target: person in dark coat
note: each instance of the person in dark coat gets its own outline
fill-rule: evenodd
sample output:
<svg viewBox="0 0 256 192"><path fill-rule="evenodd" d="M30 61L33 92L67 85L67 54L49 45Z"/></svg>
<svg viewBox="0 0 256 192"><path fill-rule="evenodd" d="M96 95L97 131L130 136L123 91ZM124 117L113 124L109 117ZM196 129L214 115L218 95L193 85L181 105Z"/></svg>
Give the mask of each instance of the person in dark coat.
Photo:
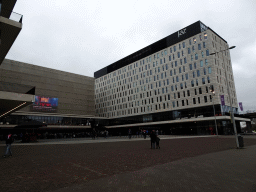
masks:
<svg viewBox="0 0 256 192"><path fill-rule="evenodd" d="M154 130L150 133L151 143L151 149L155 149L155 146L157 137L155 133L155 130Z"/></svg>
<svg viewBox="0 0 256 192"><path fill-rule="evenodd" d="M156 136L156 149L160 149L160 144L159 146L160 140L159 136Z"/></svg>
<svg viewBox="0 0 256 192"><path fill-rule="evenodd" d="M13 135L9 133L7 136L6 141L6 151L4 157L3 155L4 159L8 154L9 152L10 156L9 154L10 158L12 155L11 148L11 144L12 144L14 140L12 136Z"/></svg>
<svg viewBox="0 0 256 192"><path fill-rule="evenodd" d="M130 140L132 136L132 132L130 128L128 131L129 138Z"/></svg>

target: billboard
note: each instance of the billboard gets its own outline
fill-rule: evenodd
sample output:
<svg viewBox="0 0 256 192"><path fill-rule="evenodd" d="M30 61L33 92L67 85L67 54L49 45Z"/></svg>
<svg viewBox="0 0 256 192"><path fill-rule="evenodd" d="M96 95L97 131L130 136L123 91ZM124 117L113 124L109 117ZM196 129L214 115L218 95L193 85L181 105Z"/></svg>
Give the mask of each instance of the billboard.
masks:
<svg viewBox="0 0 256 192"><path fill-rule="evenodd" d="M30 111L37 112L57 112L58 104L58 98L49 97L35 96L35 102L31 105L30 106Z"/></svg>

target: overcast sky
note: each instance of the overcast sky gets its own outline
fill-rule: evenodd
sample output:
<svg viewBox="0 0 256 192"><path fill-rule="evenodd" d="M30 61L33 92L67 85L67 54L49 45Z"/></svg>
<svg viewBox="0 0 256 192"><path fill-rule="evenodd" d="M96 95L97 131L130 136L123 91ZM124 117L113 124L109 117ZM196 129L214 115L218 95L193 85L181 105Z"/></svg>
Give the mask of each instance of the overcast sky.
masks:
<svg viewBox="0 0 256 192"><path fill-rule="evenodd" d="M6 58L37 65L83 75L93 77L94 72L167 36L199 20L211 28L228 42L230 46L234 45L238 47L231 50L231 57L236 88L238 98L238 102L243 102L244 110L256 110L256 37L256 0L157 0L130 0L128 1L116 0L45 0L41 1L37 0L18 0L13 11L23 15L23 27L18 37L12 47Z"/></svg>

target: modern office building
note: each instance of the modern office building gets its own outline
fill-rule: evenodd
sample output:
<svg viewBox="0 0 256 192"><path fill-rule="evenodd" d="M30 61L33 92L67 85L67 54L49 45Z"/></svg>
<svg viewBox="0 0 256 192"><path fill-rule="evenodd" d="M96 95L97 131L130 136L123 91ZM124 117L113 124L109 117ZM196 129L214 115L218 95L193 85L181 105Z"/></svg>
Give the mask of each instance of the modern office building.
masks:
<svg viewBox="0 0 256 192"><path fill-rule="evenodd" d="M175 134L207 134L216 132L215 119L219 134L226 134L233 131L230 125L230 118L227 114L231 108L234 113L237 113L238 107L233 73L228 43L215 32L200 21L198 21L132 54L94 73L95 81L95 103L96 114L100 116L109 118L109 123L107 128L130 128L139 129L150 128L165 129L165 131ZM235 117L238 129L241 118ZM217 53L213 55L209 54Z"/></svg>

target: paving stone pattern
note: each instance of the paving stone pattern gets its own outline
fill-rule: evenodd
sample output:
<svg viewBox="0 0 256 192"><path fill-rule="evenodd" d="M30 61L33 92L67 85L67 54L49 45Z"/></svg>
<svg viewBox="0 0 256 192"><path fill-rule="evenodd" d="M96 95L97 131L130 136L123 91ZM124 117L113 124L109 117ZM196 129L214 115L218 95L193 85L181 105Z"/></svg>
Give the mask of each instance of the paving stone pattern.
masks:
<svg viewBox="0 0 256 192"><path fill-rule="evenodd" d="M34 192L50 191L59 190L74 186L86 185L88 183L101 179L112 176L111 183L117 181L114 178L125 173L135 173L140 170L188 158L221 151L234 149L236 145L234 138L225 138L210 137L206 138L167 139L160 141L161 150L150 150L150 140L134 141L129 140L121 142L92 143L57 145L16 145L12 146L13 157L4 158L0 158L0 191L7 192L11 191ZM256 139L244 138L245 146L256 145ZM146 176L138 172L137 179ZM5 146L0 146L0 151L4 152ZM191 178L194 178L193 173L189 173ZM203 166L208 166L204 162ZM157 188L153 191L158 191Z"/></svg>

